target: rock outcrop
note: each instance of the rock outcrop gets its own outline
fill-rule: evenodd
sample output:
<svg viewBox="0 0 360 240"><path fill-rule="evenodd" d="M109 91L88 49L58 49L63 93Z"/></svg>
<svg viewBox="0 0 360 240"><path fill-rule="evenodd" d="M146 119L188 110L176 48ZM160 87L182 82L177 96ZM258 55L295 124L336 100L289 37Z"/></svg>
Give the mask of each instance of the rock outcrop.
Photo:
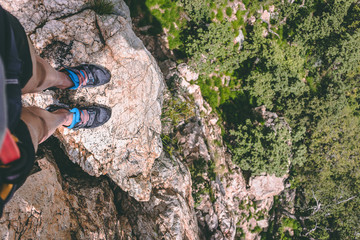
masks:
<svg viewBox="0 0 360 240"><path fill-rule="evenodd" d="M132 29L129 10L123 1L115 1L115 14L100 16L90 9L87 1L83 0L71 1L32 1L28 0L14 1L7 0L2 2L3 7L19 18L24 26L38 53L45 58L55 67L63 65L75 65L83 62L98 64L110 69L112 76L111 82L104 86L67 92L59 91L54 92L48 91L44 94L34 94L26 97L27 104L40 106L44 108L51 103L56 103L58 98L62 102L73 106L79 104L83 105L100 104L112 108L112 116L109 122L100 128L92 130L80 130L76 132L61 128L56 134L62 141L71 160L81 166L84 171L94 176L107 175L118 185L136 199L142 201L149 200L151 191L150 178L150 173L154 160L159 157L162 150L160 138L161 126L160 118L161 112L163 81L162 74L154 59L134 33Z"/></svg>
<svg viewBox="0 0 360 240"><path fill-rule="evenodd" d="M259 239L259 232L267 229L269 217L268 213L273 203L273 197L281 193L284 188L284 177L268 176L269 175L252 177L248 184L243 175L241 169L231 162L231 157L222 141L221 128L217 123L218 117L212 113L211 108L202 97L200 87L191 83L197 77L183 64L177 66L169 62L159 65L172 66L165 76L167 81L171 79L177 79L180 94L188 94L192 95L196 116L176 127L178 142L183 160L190 166L194 166L197 174L193 176L193 195L197 196L195 208L199 226L199 235L201 239ZM270 116L278 118L265 110L263 115L270 127L273 120ZM261 111L262 107L254 110Z"/></svg>
<svg viewBox="0 0 360 240"><path fill-rule="evenodd" d="M191 179L190 173L186 165L175 157L170 157L163 153L155 162L152 171L152 184L153 188L151 198L148 202L137 202L125 193L118 193L117 196L122 210L128 218L133 228L134 235L141 239L154 239L179 240L186 239L193 240L198 239L198 225L193 205L194 205L192 196Z"/></svg>
<svg viewBox="0 0 360 240"><path fill-rule="evenodd" d="M127 236L127 227L126 222L120 223L114 201L114 197L108 183L103 179L97 179L89 177L81 178L76 178L70 177L62 178L59 170L52 160L55 157L48 155L37 161L38 166L38 170L28 178L26 182L18 191L10 202L6 206L4 213L4 217L0 220L0 239L116 239L122 236Z"/></svg>

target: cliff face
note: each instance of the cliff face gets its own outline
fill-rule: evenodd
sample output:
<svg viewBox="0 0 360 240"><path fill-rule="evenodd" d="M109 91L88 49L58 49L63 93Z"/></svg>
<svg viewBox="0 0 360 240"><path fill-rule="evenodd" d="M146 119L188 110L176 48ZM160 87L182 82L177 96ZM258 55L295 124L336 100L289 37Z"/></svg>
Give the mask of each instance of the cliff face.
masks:
<svg viewBox="0 0 360 240"><path fill-rule="evenodd" d="M191 72L185 64L177 65L169 60L161 64L167 82L177 79L175 85L178 90L175 95L179 99L190 102L194 110L194 116L171 127L167 126L163 127L163 134L170 134L174 131L180 151L175 153L192 170L192 192L196 199L194 204L198 225L200 239L260 239L259 233L268 228L268 222L270 218L269 211L273 204L273 197L281 193L284 188L284 180L287 176L281 177L267 175L252 177L246 181L240 168L231 162L231 157L223 143L220 126L216 123L220 120L211 110L211 108L202 97L200 87L190 82L197 79L197 75ZM278 116L273 113L267 112L265 108L260 108L263 116L269 126ZM168 100L165 96L165 104L168 105Z"/></svg>
<svg viewBox="0 0 360 240"><path fill-rule="evenodd" d="M48 105L59 102L74 105L102 104L112 108L112 119L100 129L74 131L60 128L55 135L41 146L33 173L5 209L4 217L0 221L0 235L1 239L102 239L209 239L258 238L258 233L253 230L256 226L267 228L268 211L272 204L273 196L283 190L283 179L266 176L251 179L248 186L238 166L232 164L230 156L223 145L220 128L217 124L218 119L201 96L200 87L189 82L198 78L197 74L191 72L185 64L178 65L170 60L164 60L172 54L162 45L157 43L163 41L150 36L140 36L143 42L133 33L129 10L122 0L114 0L115 9L113 14L99 16L91 9L86 0L69 1L65 0L3 0L1 5L20 19L34 45L37 52L55 67L74 65L85 62L99 64L108 68L112 74L111 83L98 88L75 91L45 91L40 94L27 95L23 99L25 105L36 105L44 108ZM166 80L177 79L178 90L177 97L184 102L191 98L191 117L174 126L161 120L162 98L171 99L171 93L165 89L163 75ZM161 134L174 136L171 141L176 139L179 148L172 153L162 151ZM147 49L158 59L161 70ZM164 108L171 108L167 103Z"/></svg>
<svg viewBox="0 0 360 240"><path fill-rule="evenodd" d="M191 178L190 173L186 165L176 157L169 157L163 154L155 162L152 171L151 182L153 187L150 200L147 202L138 202L123 192L117 192L116 197L122 211L129 221L133 231L134 236L140 239L175 239L179 240L186 239L198 239L199 230L195 213L193 206L192 189Z"/></svg>

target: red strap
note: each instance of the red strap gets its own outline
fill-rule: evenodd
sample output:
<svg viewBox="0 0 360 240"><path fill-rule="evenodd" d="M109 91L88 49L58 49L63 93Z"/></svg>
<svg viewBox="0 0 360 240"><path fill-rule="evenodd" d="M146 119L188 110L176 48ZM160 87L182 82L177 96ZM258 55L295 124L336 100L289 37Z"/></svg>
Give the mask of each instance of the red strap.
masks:
<svg viewBox="0 0 360 240"><path fill-rule="evenodd" d="M16 143L9 130L7 128L5 134L5 135L3 143L1 147L0 154L0 163L5 164L5 165L10 163L20 158L20 152L18 147Z"/></svg>

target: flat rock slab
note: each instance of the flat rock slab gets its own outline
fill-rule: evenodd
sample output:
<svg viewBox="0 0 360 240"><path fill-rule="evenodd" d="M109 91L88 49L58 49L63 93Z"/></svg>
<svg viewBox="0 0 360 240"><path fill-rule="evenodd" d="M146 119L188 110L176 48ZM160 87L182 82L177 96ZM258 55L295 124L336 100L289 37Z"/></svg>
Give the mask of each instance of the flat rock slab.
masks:
<svg viewBox="0 0 360 240"><path fill-rule="evenodd" d="M25 104L34 105L44 108L53 103L62 102L71 106L82 105L102 105L112 108L112 117L104 126L91 130L81 130L75 131L60 127L56 135L62 142L68 155L72 161L80 165L84 171L94 176L107 175L119 186L137 200L142 201L149 201L151 189L150 173L154 160L163 152L160 138L161 124L162 91L164 86L162 74L155 60L132 30L129 10L123 1L116 1L115 10L116 14L100 16L90 9L86 1L82 0L71 1L71 10L69 10L69 1L58 1L4 0L2 6L20 19L26 30L37 52L43 57L48 60L53 67L59 67L63 65L74 66L81 63L92 63L104 66L111 71L112 77L110 83L100 87L77 90L59 91L45 91L44 93L28 95L24 97Z"/></svg>

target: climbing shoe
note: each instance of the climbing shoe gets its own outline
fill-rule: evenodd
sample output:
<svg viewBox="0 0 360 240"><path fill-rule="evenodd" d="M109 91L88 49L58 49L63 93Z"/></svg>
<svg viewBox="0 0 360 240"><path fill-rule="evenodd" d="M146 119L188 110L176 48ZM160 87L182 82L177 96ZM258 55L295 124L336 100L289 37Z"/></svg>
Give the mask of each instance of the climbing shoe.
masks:
<svg viewBox="0 0 360 240"><path fill-rule="evenodd" d="M72 122L69 126L64 126L70 129L76 130L78 129L85 128L85 129L98 127L104 124L110 119L111 115L111 109L106 108L104 107L96 106L82 107L78 107L70 109L66 107L64 106L66 105L52 105L47 108L47 110L51 112L55 111L59 109L66 109L73 113L73 117Z"/></svg>
<svg viewBox="0 0 360 240"><path fill-rule="evenodd" d="M101 66L92 64L81 64L81 65L74 67L65 67L59 71L66 73L64 74L67 74L74 84L74 86L68 89L77 89L81 87L94 87L103 85L109 82L111 77L110 71L109 71L105 68Z"/></svg>

